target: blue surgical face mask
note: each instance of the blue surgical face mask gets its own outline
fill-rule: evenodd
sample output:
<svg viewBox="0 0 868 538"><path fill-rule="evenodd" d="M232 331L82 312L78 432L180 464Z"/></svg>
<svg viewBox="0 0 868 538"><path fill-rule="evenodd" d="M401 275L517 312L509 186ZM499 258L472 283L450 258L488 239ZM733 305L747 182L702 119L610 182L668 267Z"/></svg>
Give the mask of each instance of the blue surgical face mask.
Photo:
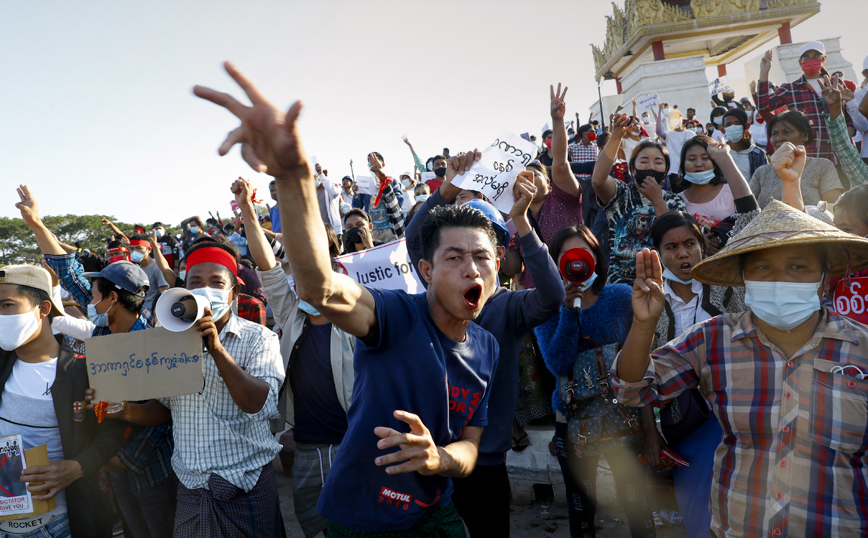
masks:
<svg viewBox="0 0 868 538"><path fill-rule="evenodd" d="M113 306L113 304L102 314L97 313L96 308L96 304L87 304L87 311L88 319L98 327L108 327L109 325L108 313Z"/></svg>
<svg viewBox="0 0 868 538"><path fill-rule="evenodd" d="M812 283L781 282L773 281L755 281L745 280L745 303L759 319L780 330L789 330L805 322L815 312L821 309L818 291L823 282L822 277L820 282Z"/></svg>
<svg viewBox="0 0 868 538"><path fill-rule="evenodd" d="M211 304L212 317L214 321L220 320L230 309L229 298L230 290L226 289L219 289L206 287L188 290L193 294L207 299Z"/></svg>
<svg viewBox="0 0 868 538"><path fill-rule="evenodd" d="M714 179L716 174L714 169L704 171L700 172L686 172L684 176L685 180L696 185L705 185L709 183Z"/></svg>
<svg viewBox="0 0 868 538"><path fill-rule="evenodd" d="M155 235L159 238L164 236L164 230L162 229L156 229L155 231Z"/></svg>
<svg viewBox="0 0 868 538"><path fill-rule="evenodd" d="M433 160L432 162L428 162L426 165L426 169L429 171L433 171Z"/></svg>
<svg viewBox="0 0 868 538"><path fill-rule="evenodd" d="M189 229L190 232L194 234L198 234L199 233L199 229L198 226L190 226Z"/></svg>
<svg viewBox="0 0 868 538"><path fill-rule="evenodd" d="M682 284L689 285L693 283L693 279L683 280L679 278L667 268L663 267L663 278L672 281L678 282Z"/></svg>
<svg viewBox="0 0 868 538"><path fill-rule="evenodd" d="M322 314L318 311L311 305L307 302L299 299L299 308L304 312L309 315L315 316L319 316Z"/></svg>
<svg viewBox="0 0 868 538"><path fill-rule="evenodd" d="M725 136L729 142L736 143L742 140L744 136L744 127L740 125L731 125L728 127L726 127Z"/></svg>
<svg viewBox="0 0 868 538"><path fill-rule="evenodd" d="M582 290L585 291L590 288L598 276L596 272L595 272L580 286L582 286Z"/></svg>
<svg viewBox="0 0 868 538"><path fill-rule="evenodd" d="M186 278L186 270L183 270L179 272L179 277L181 280L185 280Z"/></svg>
<svg viewBox="0 0 868 538"><path fill-rule="evenodd" d="M130 254L130 258L133 263L140 263L145 258L144 254L138 251L133 250Z"/></svg>

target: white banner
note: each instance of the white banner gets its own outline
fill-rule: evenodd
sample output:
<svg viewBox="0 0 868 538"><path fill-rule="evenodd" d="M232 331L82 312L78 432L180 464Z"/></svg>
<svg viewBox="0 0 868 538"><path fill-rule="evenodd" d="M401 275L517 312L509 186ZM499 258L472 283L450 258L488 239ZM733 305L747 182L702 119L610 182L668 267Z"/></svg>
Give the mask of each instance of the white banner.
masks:
<svg viewBox="0 0 868 538"><path fill-rule="evenodd" d="M647 110L653 109L661 104L658 93L654 93L654 94L637 99L637 107L639 112L643 112Z"/></svg>
<svg viewBox="0 0 868 538"><path fill-rule="evenodd" d="M341 272L350 277L360 284L375 288L394 290L403 290L411 294L420 293L425 291L420 279L409 258L405 238L394 241L359 252L340 256L335 258Z"/></svg>
<svg viewBox="0 0 868 538"><path fill-rule="evenodd" d="M537 152L536 145L509 132L505 132L482 152L481 160L473 165L470 170L461 175L456 176L453 182L459 188L481 192L500 212L509 213L515 203L512 190L517 176L534 158Z"/></svg>
<svg viewBox="0 0 868 538"><path fill-rule="evenodd" d="M376 195L378 191L377 183L373 176L355 176L355 182L358 187L358 193L361 194Z"/></svg>
<svg viewBox="0 0 868 538"><path fill-rule="evenodd" d="M732 92L733 90L728 81L727 75L713 80L708 84L709 92L711 96L722 94L720 93Z"/></svg>

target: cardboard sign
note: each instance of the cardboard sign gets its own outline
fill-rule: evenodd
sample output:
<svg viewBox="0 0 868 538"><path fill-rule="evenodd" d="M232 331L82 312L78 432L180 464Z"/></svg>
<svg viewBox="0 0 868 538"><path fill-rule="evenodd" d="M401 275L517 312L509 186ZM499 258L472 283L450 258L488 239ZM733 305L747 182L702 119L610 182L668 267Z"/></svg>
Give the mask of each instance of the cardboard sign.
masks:
<svg viewBox="0 0 868 538"><path fill-rule="evenodd" d="M505 132L482 152L482 156L479 162L474 163L470 170L454 178L453 183L459 188L481 192L500 212L509 213L515 201L512 190L517 176L535 157L538 151L534 144L511 133Z"/></svg>
<svg viewBox="0 0 868 538"><path fill-rule="evenodd" d="M639 112L653 109L660 106L661 102L658 94L654 92L654 94L637 99L637 107Z"/></svg>
<svg viewBox="0 0 868 538"><path fill-rule="evenodd" d="M116 334L89 338L85 341L87 370L90 386L96 391L96 399L107 402L120 402L126 400L145 400L155 398L178 396L200 392L204 386L202 363L204 354L202 338L194 328L181 332L173 332L161 327L122 334Z"/></svg>
<svg viewBox="0 0 868 538"><path fill-rule="evenodd" d="M349 276L362 285L376 288L394 290L403 290L411 294L420 293L424 291L421 281L409 258L405 239L401 239L359 252L334 258L341 272Z"/></svg>
<svg viewBox="0 0 868 538"><path fill-rule="evenodd" d="M714 79L708 85L710 95L714 96L719 94L734 91L730 85L726 76L725 76Z"/></svg>
<svg viewBox="0 0 868 538"><path fill-rule="evenodd" d="M46 501L41 501L31 500L31 507L30 511L24 512L10 511L10 505L17 504L4 494L0 494L0 515L0 521L4 520L21 519L39 515L54 510L57 506L56 498L52 498ZM23 451L23 468L41 466L49 464L49 458L46 444L43 444ZM18 481L20 474L20 469L18 475L14 477L15 481L25 486L25 483ZM41 485L43 482L31 482L30 485ZM0 446L5 445L6 441L1 441ZM5 464L0 467L0 471L4 470ZM8 490L7 486L3 483L3 488ZM13 437L20 438L19 434ZM0 475L5 476L2 471Z"/></svg>
<svg viewBox="0 0 868 538"><path fill-rule="evenodd" d="M864 324L868 324L868 277L860 277L849 279L841 279L837 284L834 291L834 308L836 312Z"/></svg>
<svg viewBox="0 0 868 538"><path fill-rule="evenodd" d="M356 176L355 182L358 186L358 193L360 194L377 195L378 189L377 182L373 176Z"/></svg>

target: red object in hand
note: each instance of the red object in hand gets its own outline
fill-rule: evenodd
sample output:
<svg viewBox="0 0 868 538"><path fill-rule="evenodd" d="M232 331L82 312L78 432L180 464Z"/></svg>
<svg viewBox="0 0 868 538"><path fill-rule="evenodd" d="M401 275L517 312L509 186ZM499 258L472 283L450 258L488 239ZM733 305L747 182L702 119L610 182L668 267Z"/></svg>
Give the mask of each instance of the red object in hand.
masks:
<svg viewBox="0 0 868 538"><path fill-rule="evenodd" d="M108 402L101 401L94 406L94 411L98 421L100 424L104 419L107 413L108 407L109 406Z"/></svg>
<svg viewBox="0 0 868 538"><path fill-rule="evenodd" d="M574 283L583 283L588 280L594 272L595 268L595 261L593 256L589 251L579 248L573 248L564 253L559 263L559 269L563 277L567 280Z"/></svg>
<svg viewBox="0 0 868 538"><path fill-rule="evenodd" d="M679 455L667 447L666 449L662 450L660 454L661 459L667 468L678 466L689 467L689 463ZM641 454L637 457L644 463L646 463L645 456Z"/></svg>

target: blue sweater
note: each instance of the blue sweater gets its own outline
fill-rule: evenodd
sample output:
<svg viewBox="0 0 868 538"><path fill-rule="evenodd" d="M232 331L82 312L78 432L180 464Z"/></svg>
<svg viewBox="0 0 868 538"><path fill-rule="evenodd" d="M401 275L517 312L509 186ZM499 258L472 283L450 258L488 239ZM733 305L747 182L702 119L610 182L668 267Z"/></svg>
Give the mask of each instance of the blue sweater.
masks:
<svg viewBox="0 0 868 538"><path fill-rule="evenodd" d="M558 315L550 319L535 330L541 352L547 367L555 376L568 375L575 363L577 353L592 348L591 344L582 336L589 336L599 346L615 343L623 344L628 334L633 317L631 297L632 287L625 284L606 284L595 304L589 308L579 311L562 307ZM552 406L564 414L565 408L557 390L552 395Z"/></svg>
<svg viewBox="0 0 868 538"><path fill-rule="evenodd" d="M556 314L565 297L564 287L557 268L546 247L532 231L528 236L518 238L524 252L524 262L537 288L529 290L513 291L500 287L486 303L481 313L474 322L492 334L498 342L500 351L497 367L492 382L489 400L488 421L481 438L477 463L481 465L497 465L505 462L506 454L512 447L512 424L519 391L519 377L518 356L526 333ZM418 272L418 263L422 256L419 228L435 206L447 204L436 190L424 203L411 221L406 231L407 245L411 261Z"/></svg>

